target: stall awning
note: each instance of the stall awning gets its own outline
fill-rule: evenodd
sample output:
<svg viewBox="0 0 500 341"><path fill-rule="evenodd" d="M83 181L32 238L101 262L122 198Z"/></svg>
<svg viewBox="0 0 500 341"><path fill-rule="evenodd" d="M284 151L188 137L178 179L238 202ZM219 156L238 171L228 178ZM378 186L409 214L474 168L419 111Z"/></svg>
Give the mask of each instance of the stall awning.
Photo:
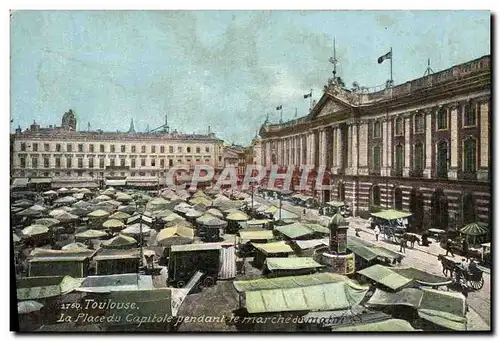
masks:
<svg viewBox="0 0 500 341"><path fill-rule="evenodd" d="M250 241L253 240L269 240L274 238L274 235L272 231L268 230L259 230L255 231L241 231L239 232L240 236L241 239Z"/></svg>
<svg viewBox="0 0 500 341"><path fill-rule="evenodd" d="M311 257L288 257L284 258L268 258L266 261L267 268L271 271L278 270L292 270L311 269L323 267L324 265L318 263Z"/></svg>
<svg viewBox="0 0 500 341"><path fill-rule="evenodd" d="M293 241L301 250L305 250L313 248L320 246L325 246L329 245L329 244L328 240L322 239L315 239L311 240L297 240Z"/></svg>
<svg viewBox="0 0 500 341"><path fill-rule="evenodd" d="M370 267L358 271L358 273L393 290L397 290L402 288L410 284L413 280L400 275L381 265L377 264Z"/></svg>
<svg viewBox="0 0 500 341"><path fill-rule="evenodd" d="M415 331L419 331L418 329L414 329L408 321L400 319L387 319L387 320L350 326L341 327L332 329L333 332L352 332L350 331L359 332L400 332Z"/></svg>
<svg viewBox="0 0 500 341"><path fill-rule="evenodd" d="M269 254L284 253L293 253L293 251L291 247L284 242L282 241L278 241L280 242L266 243L265 244L259 243L252 243L253 246L267 255Z"/></svg>
<svg viewBox="0 0 500 341"><path fill-rule="evenodd" d="M386 220L393 220L405 218L409 217L412 215L411 213L394 210L385 210L383 211L371 214L371 215L378 218Z"/></svg>
<svg viewBox="0 0 500 341"><path fill-rule="evenodd" d="M330 206L337 207L341 207L345 206L345 203L342 201L332 201L325 203Z"/></svg>
<svg viewBox="0 0 500 341"><path fill-rule="evenodd" d="M348 242L347 247L358 256L368 261L378 258L384 259L388 259L392 261L396 259L403 259L404 255L382 247L376 246L359 238L352 236L348 236Z"/></svg>
<svg viewBox="0 0 500 341"><path fill-rule="evenodd" d="M204 243L203 244L199 244L177 245L172 245L171 249L171 253L180 252L192 252L201 251L214 250L218 250L222 249L222 245L220 244L216 244Z"/></svg>
<svg viewBox="0 0 500 341"><path fill-rule="evenodd" d="M22 188L27 187L28 181L30 179L26 178L15 178L12 183L12 187L17 188Z"/></svg>
<svg viewBox="0 0 500 341"><path fill-rule="evenodd" d="M314 234L315 232L307 227L300 223L293 223L293 224L282 226L276 227L275 229L287 237L292 239L305 236Z"/></svg>
<svg viewBox="0 0 500 341"><path fill-rule="evenodd" d="M127 180L123 179L107 179L105 182L106 186L125 186L127 184Z"/></svg>
<svg viewBox="0 0 500 341"><path fill-rule="evenodd" d="M31 277L21 278L16 282L17 292L17 300L29 300L53 297L63 295L73 291L80 286L84 279L78 279L68 276L45 276L41 277Z"/></svg>
<svg viewBox="0 0 500 341"><path fill-rule="evenodd" d="M62 188L64 187L69 188L97 188L98 186L97 182L52 182L51 187L54 188Z"/></svg>
<svg viewBox="0 0 500 341"><path fill-rule="evenodd" d="M29 183L32 184L48 184L52 183L52 178L31 178Z"/></svg>
<svg viewBox="0 0 500 341"><path fill-rule="evenodd" d="M323 273L318 273L300 276L290 276L274 278L261 278L257 279L233 282L235 289L239 292L244 292L258 290L262 290L284 288L295 288L318 285L328 283L334 283L344 281L347 277L337 274L325 272Z"/></svg>

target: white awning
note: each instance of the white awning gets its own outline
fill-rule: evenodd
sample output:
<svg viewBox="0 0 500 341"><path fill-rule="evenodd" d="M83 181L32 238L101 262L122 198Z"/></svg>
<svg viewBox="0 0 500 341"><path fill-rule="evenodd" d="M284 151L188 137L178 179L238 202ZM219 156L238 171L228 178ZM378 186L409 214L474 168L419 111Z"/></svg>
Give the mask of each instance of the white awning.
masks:
<svg viewBox="0 0 500 341"><path fill-rule="evenodd" d="M31 178L30 181L30 183L37 184L51 183L52 182L52 178Z"/></svg>
<svg viewBox="0 0 500 341"><path fill-rule="evenodd" d="M106 186L125 186L127 182L126 180L116 179L112 179L114 180L106 180Z"/></svg>
<svg viewBox="0 0 500 341"><path fill-rule="evenodd" d="M19 188L26 187L28 183L28 178L15 178L17 179L13 179L12 186L13 187Z"/></svg>

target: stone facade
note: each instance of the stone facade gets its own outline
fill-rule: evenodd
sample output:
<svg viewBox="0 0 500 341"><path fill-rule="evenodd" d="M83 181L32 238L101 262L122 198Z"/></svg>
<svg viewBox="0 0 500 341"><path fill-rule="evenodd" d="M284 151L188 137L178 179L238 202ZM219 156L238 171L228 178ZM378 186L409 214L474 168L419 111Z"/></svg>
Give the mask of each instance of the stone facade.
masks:
<svg viewBox="0 0 500 341"><path fill-rule="evenodd" d="M490 223L491 203L490 170L491 116L491 56L486 56L376 93L355 92L344 89L331 80L325 88L323 96L307 116L281 124L265 124L260 128L262 164L269 168L274 164L286 167L296 165L283 158L283 146L297 138L304 142L299 149L294 150L301 164L310 164L316 167L325 166L332 173L325 182L331 185L328 190L309 192L323 201L341 199L354 206L352 211L361 214L374 209L395 208L413 212L413 226L417 229L432 226L438 228L455 227L472 220Z"/></svg>

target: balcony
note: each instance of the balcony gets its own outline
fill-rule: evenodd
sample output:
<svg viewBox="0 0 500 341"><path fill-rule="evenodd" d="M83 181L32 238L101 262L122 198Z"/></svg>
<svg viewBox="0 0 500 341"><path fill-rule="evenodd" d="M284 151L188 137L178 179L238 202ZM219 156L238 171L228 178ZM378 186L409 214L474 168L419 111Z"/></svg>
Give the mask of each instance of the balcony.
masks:
<svg viewBox="0 0 500 341"><path fill-rule="evenodd" d="M411 177L418 178L422 178L423 176L423 169L412 169L414 170L410 170L409 175Z"/></svg>

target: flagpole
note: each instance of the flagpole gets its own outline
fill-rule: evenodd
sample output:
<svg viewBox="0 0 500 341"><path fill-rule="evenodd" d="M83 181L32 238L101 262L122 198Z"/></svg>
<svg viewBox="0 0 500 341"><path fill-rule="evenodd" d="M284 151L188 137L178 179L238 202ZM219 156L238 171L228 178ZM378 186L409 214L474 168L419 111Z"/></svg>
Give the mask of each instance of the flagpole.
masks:
<svg viewBox="0 0 500 341"><path fill-rule="evenodd" d="M312 88L310 91L310 110L312 110Z"/></svg>
<svg viewBox="0 0 500 341"><path fill-rule="evenodd" d="M390 62L390 76L391 88L393 85L393 59L392 46L390 49L390 57L391 55Z"/></svg>

